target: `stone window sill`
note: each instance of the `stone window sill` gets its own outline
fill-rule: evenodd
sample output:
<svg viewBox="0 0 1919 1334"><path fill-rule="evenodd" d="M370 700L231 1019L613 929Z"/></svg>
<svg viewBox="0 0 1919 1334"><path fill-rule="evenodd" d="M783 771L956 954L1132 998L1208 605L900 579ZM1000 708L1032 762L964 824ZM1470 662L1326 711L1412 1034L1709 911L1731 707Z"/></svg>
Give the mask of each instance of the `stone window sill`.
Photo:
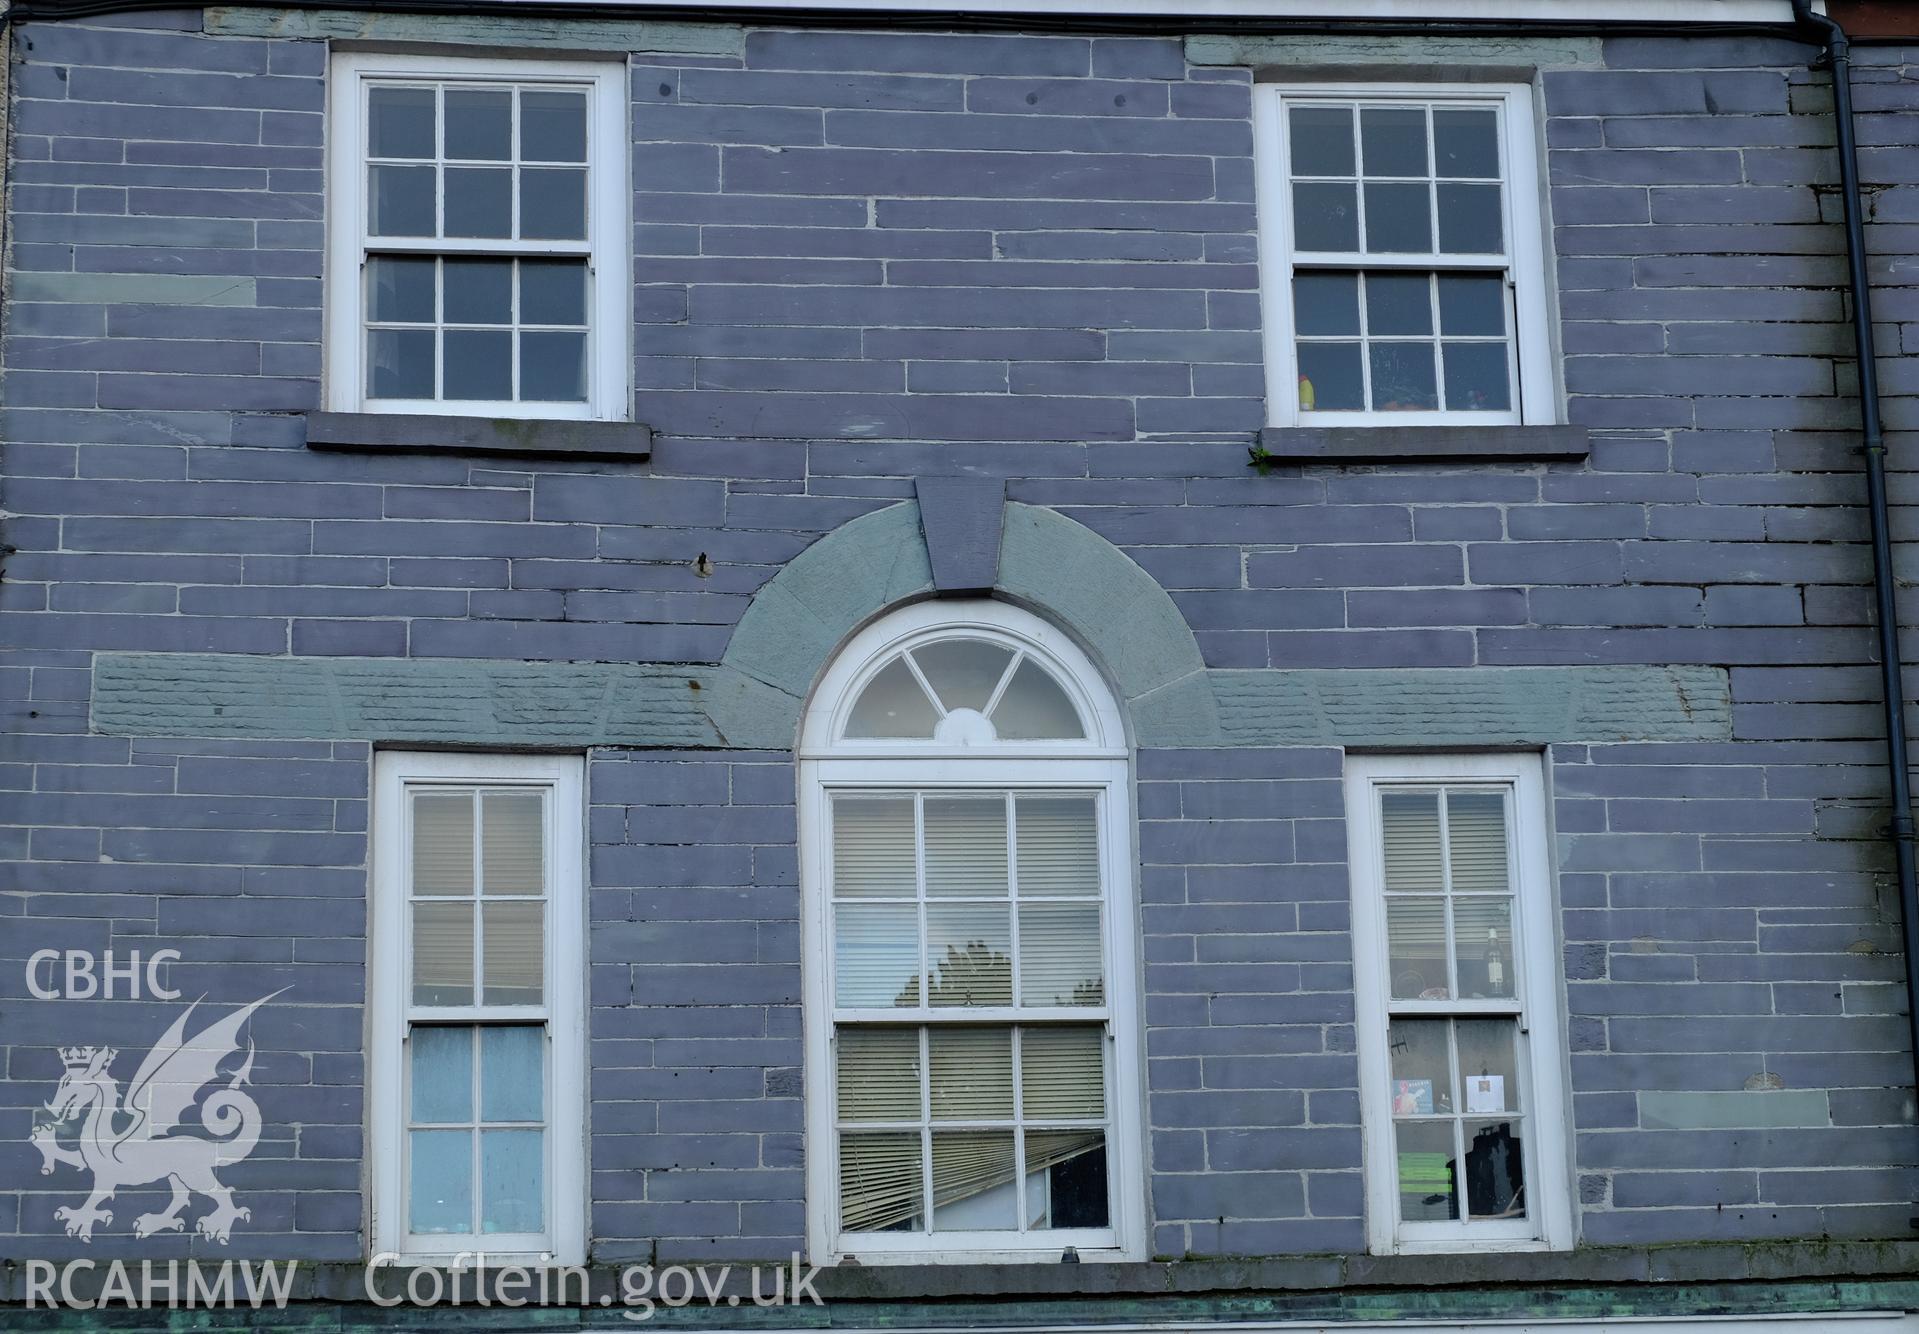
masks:
<svg viewBox="0 0 1919 1334"><path fill-rule="evenodd" d="M651 453L651 428L638 423L568 420L534 420L426 415L314 412L306 414L307 446L312 449L372 453L395 452L494 455L633 461L646 461Z"/></svg>
<svg viewBox="0 0 1919 1334"><path fill-rule="evenodd" d="M1268 427L1259 432L1259 446L1264 462L1300 464L1455 461L1474 460L1570 460L1586 458L1590 448L1587 427L1568 425L1526 425L1485 427L1384 425L1355 427Z"/></svg>

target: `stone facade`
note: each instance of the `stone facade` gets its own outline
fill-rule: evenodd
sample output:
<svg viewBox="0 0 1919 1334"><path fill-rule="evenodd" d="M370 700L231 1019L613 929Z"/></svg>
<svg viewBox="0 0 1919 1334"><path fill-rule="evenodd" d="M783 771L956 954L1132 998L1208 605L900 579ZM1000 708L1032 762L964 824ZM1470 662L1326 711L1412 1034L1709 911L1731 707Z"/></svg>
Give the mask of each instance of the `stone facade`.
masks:
<svg viewBox="0 0 1919 1334"><path fill-rule="evenodd" d="M4 815L0 815L0 1143L18 1145L60 1070L55 1045L138 1043L174 1006L28 998L22 960L38 949L180 950L171 985L225 1003L292 988L254 1022L267 1140L232 1179L254 1211L230 1253L350 1264L364 1255L362 1047L370 746L408 739L589 747L593 1258L784 1258L804 1235L799 925L791 711L805 688L739 656L754 595L829 533L913 498L919 476L1003 478L1008 501L1064 516L1143 571L1203 671L1180 673L1202 702L1124 691L1144 723L1136 766L1153 1254L1166 1262L1364 1251L1340 745L1409 744L1449 681L1523 667L1514 698L1535 701L1602 667L1674 704L1671 719L1458 724L1454 743L1550 746L1582 1247L1799 1239L1888 1242L1837 1261L1867 1274L1902 1270L1919 1168L1868 609L1869 580L1829 93L1807 45L1768 35L1513 38L1475 51L1408 38L1232 38L490 19L207 8L20 23L15 29L5 345ZM631 52L636 417L654 430L650 463L308 450L305 414L320 407L324 103L329 38ZM1254 73L1318 66L1451 70L1463 62L1539 71L1566 421L1590 431L1584 459L1247 467L1264 413L1250 106ZM1856 73L1899 533L1910 537L1919 350L1919 49L1872 47ZM213 684L153 703L181 654L314 681L373 670L373 699L647 677L621 733L504 732L393 708L320 723L293 697ZM108 1234L83 1253L52 1218L69 1195L18 1151L0 1157L0 1252L14 1258L202 1253L203 1243ZM828 577L868 588L846 625L919 591L847 558ZM1091 638L1101 608L1059 590L1022 596ZM1293 690L1306 724L1260 714ZM731 703L685 705L689 676ZM1354 702L1316 693L1369 673Z"/></svg>

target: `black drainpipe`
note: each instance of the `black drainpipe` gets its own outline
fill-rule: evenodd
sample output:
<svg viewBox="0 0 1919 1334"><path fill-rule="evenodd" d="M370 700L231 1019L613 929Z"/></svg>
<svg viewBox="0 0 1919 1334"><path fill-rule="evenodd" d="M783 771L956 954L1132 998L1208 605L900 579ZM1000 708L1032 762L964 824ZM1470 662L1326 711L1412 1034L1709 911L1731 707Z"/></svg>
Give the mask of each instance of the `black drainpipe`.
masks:
<svg viewBox="0 0 1919 1334"><path fill-rule="evenodd" d="M1791 0L1795 21L1818 35L1831 71L1846 234L1849 280L1857 358L1874 580L1874 604L1884 706L1892 812L1890 825L1901 909L1911 1043L1919 1092L1919 888L1915 885L1914 828L1893 563L1885 475L1885 446L1883 442L1861 193L1858 176L1855 127L1850 84L1849 39L1837 22L1812 12L1808 0Z"/></svg>

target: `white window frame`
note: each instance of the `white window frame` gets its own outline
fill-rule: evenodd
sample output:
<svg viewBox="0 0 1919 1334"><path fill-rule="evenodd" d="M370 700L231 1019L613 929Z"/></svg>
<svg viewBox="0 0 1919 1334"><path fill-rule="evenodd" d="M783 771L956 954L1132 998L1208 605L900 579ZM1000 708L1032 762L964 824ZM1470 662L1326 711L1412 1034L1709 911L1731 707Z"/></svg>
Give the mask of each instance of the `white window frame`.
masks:
<svg viewBox="0 0 1919 1334"><path fill-rule="evenodd" d="M1559 936L1542 757L1535 752L1459 755L1347 755L1345 765L1345 799L1353 908L1356 1012L1368 1246L1373 1254L1570 1249L1574 1240L1562 993L1558 967ZM1387 1035L1391 1009L1379 788L1402 784L1504 784L1510 793L1516 1008L1512 1002L1448 1001L1448 1014L1468 1014L1476 1008L1504 1014L1518 1008L1515 1055L1526 1123L1523 1151L1529 1217L1522 1221L1401 1221L1391 1096L1392 1070Z"/></svg>
<svg viewBox="0 0 1919 1334"><path fill-rule="evenodd" d="M329 92L324 400L332 411L534 419L623 421L630 419L632 366L630 148L626 66L619 62L490 59L446 56L347 52L333 56ZM425 81L441 84L508 82L575 85L588 93L587 146L587 236L585 241L499 241L461 238L369 238L366 229L366 105L369 86L382 81ZM365 266L368 249L381 253L414 253L423 256L491 255L586 258L589 265L585 402L370 398L365 369Z"/></svg>
<svg viewBox="0 0 1919 1334"><path fill-rule="evenodd" d="M1420 425L1478 426L1553 423L1559 419L1559 395L1550 327L1543 205L1533 88L1524 84L1293 83L1255 85L1256 190L1269 425L1314 427ZM1488 264L1486 256L1409 256L1293 251L1289 150L1282 111L1287 102L1496 102L1500 115L1504 219L1509 248L1503 265ZM1503 271L1507 276L1512 318L1514 397L1509 411L1302 411L1299 402L1292 291L1295 264L1318 268Z"/></svg>
<svg viewBox="0 0 1919 1334"><path fill-rule="evenodd" d="M441 753L382 751L375 753L367 1029L368 1191L371 1252L425 1261L482 1250L490 1257L560 1264L585 1263L588 1202L586 1191L587 1123L585 1096L586 1010L584 760L580 756ZM544 1007L418 1007L411 1004L407 793L420 787L548 787L550 794L547 840L547 922ZM413 1234L406 1228L406 1035L417 1012L443 1020L469 1018L476 1023L537 1016L545 1017L548 1089L545 1153L545 1232L541 1235Z"/></svg>
<svg viewBox="0 0 1919 1334"><path fill-rule="evenodd" d="M1071 1246L1083 1261L1139 1261L1148 1257L1144 1167L1143 1032L1138 1011L1140 970L1130 794L1130 757L1122 718L1091 661L1059 630L1007 603L923 603L892 614L858 633L835 658L815 692L803 722L800 773L801 876L806 1050L807 1236L812 1262L832 1265L851 1255L866 1264L941 1263L1052 1263ZM1057 788L1098 797L1105 934L1106 1004L1102 1013L1075 1007L1071 1016L1107 1024L1109 1228L933 1234L840 1231L838 1224L838 1151L834 1055L836 1015L830 921L830 799L834 792L929 788L1021 790ZM956 632L1017 646L1049 668L1089 726L1087 741L1008 743L970 749L919 742L836 740L863 686L899 649ZM967 1008L964 1018L986 1023L1030 1023L1048 1010Z"/></svg>

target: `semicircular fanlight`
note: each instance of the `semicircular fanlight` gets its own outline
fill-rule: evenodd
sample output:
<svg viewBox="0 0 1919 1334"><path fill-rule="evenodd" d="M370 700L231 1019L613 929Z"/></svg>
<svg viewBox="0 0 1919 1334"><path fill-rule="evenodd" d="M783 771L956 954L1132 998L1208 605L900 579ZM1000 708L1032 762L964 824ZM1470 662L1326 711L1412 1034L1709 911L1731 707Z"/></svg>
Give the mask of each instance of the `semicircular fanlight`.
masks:
<svg viewBox="0 0 1919 1334"><path fill-rule="evenodd" d="M958 637L933 641L896 654L873 675L848 713L842 736L848 739L923 740L966 745L1013 741L1062 741L1086 739L1086 728L1075 705L1050 670L1024 652L987 639Z"/></svg>

